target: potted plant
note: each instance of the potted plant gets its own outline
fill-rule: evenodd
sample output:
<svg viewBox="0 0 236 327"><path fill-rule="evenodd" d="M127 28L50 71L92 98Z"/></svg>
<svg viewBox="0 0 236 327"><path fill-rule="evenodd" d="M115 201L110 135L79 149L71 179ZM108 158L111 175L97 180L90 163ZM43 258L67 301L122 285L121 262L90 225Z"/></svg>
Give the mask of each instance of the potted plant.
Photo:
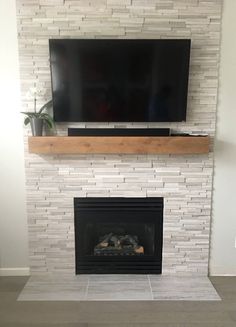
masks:
<svg viewBox="0 0 236 327"><path fill-rule="evenodd" d="M54 122L52 118L48 113L44 112L46 110L51 107L52 103L52 100L50 100L43 105L38 112L36 109L37 97L41 92L41 90L34 88L32 88L28 93L27 97L33 97L34 101L34 111L32 112L22 112L26 117L24 121L25 126L26 125L30 124L31 125L32 135L35 136L42 136L43 129L43 125L46 124L51 130L54 126Z"/></svg>

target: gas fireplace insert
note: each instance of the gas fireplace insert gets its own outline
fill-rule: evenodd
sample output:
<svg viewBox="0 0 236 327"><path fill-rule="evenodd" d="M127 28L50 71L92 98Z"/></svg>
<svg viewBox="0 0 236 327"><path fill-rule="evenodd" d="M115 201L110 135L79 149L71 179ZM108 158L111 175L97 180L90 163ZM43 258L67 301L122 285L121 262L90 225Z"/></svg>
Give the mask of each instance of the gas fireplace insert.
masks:
<svg viewBox="0 0 236 327"><path fill-rule="evenodd" d="M162 249L163 227L163 198L74 198L75 222L75 240L76 274L120 273L127 273L160 274L162 269Z"/></svg>

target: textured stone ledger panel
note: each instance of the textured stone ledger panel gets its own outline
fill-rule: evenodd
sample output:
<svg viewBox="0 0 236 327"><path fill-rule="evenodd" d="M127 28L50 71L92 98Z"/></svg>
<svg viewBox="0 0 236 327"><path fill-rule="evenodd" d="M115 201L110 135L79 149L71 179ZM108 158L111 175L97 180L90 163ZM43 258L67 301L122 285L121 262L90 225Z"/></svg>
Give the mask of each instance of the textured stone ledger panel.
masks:
<svg viewBox="0 0 236 327"><path fill-rule="evenodd" d="M25 155L28 217L30 246L30 263L32 274L60 273L75 274L74 246L73 197L101 196L148 197L161 196L165 197L164 225L163 274L189 274L208 275L209 234L212 188L213 154L192 156L156 155L109 155L39 156L28 153L26 131L25 140ZM57 130L60 135L67 135L67 127L169 127L179 131L202 132L207 133L214 137L217 96L221 14L221 0L95 0L17 0L17 6L21 83L23 110L33 110L33 101L27 100L26 93L35 83L48 91L39 100L38 106L51 97L51 86L49 65L48 38L192 38L192 47L190 69L187 122L177 123L91 124L58 124Z"/></svg>

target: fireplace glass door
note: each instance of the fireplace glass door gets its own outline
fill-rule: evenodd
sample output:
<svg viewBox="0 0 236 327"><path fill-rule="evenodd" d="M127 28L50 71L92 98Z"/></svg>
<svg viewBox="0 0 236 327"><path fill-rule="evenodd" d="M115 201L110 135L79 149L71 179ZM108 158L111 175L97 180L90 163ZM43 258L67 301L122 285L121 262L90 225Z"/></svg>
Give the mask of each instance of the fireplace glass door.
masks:
<svg viewBox="0 0 236 327"><path fill-rule="evenodd" d="M75 198L75 233L76 255L76 273L161 273L162 241L163 219L163 198L147 198L141 199L129 198Z"/></svg>

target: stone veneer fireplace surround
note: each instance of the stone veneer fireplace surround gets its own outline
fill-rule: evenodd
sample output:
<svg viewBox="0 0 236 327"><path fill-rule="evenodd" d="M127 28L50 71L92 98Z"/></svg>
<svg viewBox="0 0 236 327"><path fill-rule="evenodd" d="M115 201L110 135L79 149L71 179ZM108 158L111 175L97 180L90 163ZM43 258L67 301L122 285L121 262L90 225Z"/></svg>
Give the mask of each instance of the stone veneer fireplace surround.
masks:
<svg viewBox="0 0 236 327"><path fill-rule="evenodd" d="M164 197L163 254L163 274L208 275L209 239L212 189L213 155L212 151L205 155L96 155L50 155L40 156L28 153L27 139L28 131L25 132L25 154L30 263L31 273L35 275L60 274L75 275L75 257L73 197ZM68 127L92 127L129 128L169 127L180 132L208 133L213 141L215 133L215 123L217 96L221 17L221 0L172 0L168 1L158 0L143 1L139 0L100 0L96 1L42 0L17 0L17 5L19 48L23 110L33 109L33 103L25 98L26 92L36 81L46 90L50 90L50 74L48 58L48 38L90 37L147 38L190 38L192 42L188 103L187 122L167 124L143 124L57 124L58 135L66 135ZM51 96L47 94L39 101L43 102Z"/></svg>

